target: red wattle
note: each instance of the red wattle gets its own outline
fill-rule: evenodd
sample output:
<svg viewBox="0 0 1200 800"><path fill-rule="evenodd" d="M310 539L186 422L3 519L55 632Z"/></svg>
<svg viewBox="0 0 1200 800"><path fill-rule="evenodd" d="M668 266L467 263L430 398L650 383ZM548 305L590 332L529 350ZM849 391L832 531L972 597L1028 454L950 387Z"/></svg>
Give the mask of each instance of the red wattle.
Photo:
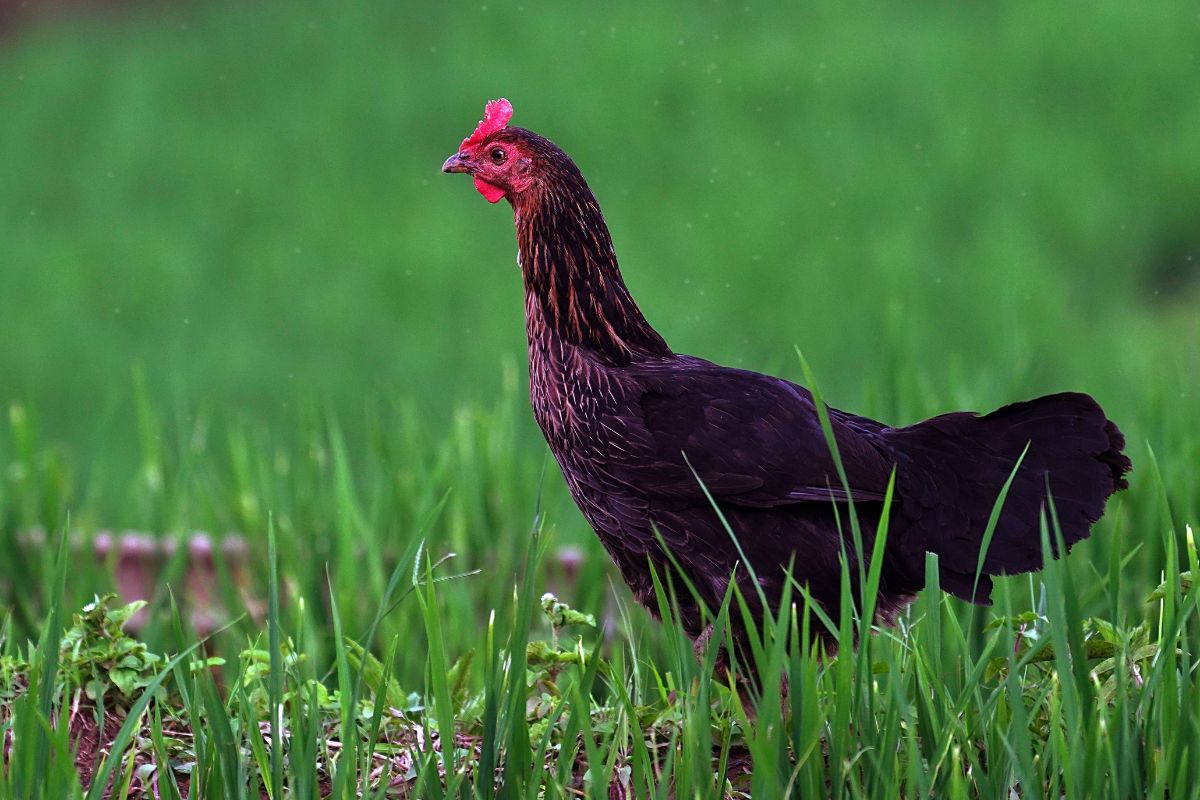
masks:
<svg viewBox="0 0 1200 800"><path fill-rule="evenodd" d="M474 179L474 185L478 192L490 203L496 203L505 196L505 190L476 176Z"/></svg>

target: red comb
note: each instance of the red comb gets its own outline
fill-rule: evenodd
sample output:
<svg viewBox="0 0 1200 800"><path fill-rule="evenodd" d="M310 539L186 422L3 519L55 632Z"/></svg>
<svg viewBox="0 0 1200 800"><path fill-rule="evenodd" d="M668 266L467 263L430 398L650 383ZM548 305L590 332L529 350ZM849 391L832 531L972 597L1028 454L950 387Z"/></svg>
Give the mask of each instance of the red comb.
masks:
<svg viewBox="0 0 1200 800"><path fill-rule="evenodd" d="M485 115L471 135L463 140L460 146L460 152L479 143L494 133L504 128L513 115L513 107L507 99L501 98L487 102L485 109Z"/></svg>

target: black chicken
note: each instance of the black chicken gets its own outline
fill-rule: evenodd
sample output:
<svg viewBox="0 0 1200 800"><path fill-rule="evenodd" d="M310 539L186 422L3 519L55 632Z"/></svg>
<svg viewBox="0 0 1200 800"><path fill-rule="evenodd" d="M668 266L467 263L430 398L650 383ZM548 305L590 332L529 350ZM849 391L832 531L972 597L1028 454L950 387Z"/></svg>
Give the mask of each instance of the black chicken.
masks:
<svg viewBox="0 0 1200 800"><path fill-rule="evenodd" d="M785 380L674 353L644 318L623 282L601 209L576 165L560 148L536 133L507 125L513 110L507 100L488 102L484 119L443 166L443 172L471 174L478 190L492 203L507 197L514 212L525 299L533 411L576 502L640 602L653 609L652 569L671 570L655 529L711 609L719 606L733 574L751 604L758 595L730 537L699 483L707 488L737 536L767 598L780 598L787 568L837 620L843 551L856 564L843 490L809 391ZM890 473L896 469L895 501L884 554L877 606L880 619L889 623L923 586L925 552L938 554L941 587L962 599L990 603L991 575L1037 571L1042 565L1039 524L1049 493L1067 547L1088 536L1111 494L1127 486L1123 435L1086 394L1063 393L1006 406L989 414L950 413L902 429L829 408L829 416L869 555ZM976 571L984 530L999 492L1028 444L1028 450L1016 473L977 580ZM683 592L682 622L694 638L704 634L701 612Z"/></svg>

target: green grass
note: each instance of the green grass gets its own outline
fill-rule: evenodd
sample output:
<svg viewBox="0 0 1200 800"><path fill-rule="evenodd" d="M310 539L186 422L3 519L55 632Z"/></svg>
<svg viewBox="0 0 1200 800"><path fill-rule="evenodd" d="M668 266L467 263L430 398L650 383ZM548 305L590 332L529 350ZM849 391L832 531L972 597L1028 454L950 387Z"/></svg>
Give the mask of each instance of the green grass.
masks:
<svg viewBox="0 0 1200 800"><path fill-rule="evenodd" d="M844 642L861 638L860 648L844 647L835 659L812 647L814 626L825 624L786 598L778 619L766 619L749 649L759 683L724 681L714 670L719 634L697 661L690 641L671 619L675 591L685 591L677 576L657 580L663 627L605 638L592 621L550 597L529 641L545 553L545 535L537 521L506 608L490 616L485 638L451 657L457 627L444 609L461 590L419 543L399 558L367 629L344 641L336 590L329 598L333 640L322 661L306 638L307 601L298 597L290 613L277 601L279 552L270 536L268 650L260 637L240 640L236 656L195 661L198 643L183 634L178 609L168 608L174 631L192 645L168 662L119 630L135 609L113 607L110 598L88 606L65 634L61 651L47 643L58 639L65 609L55 602L36 651L16 647L11 632L5 637L0 728L13 735L0 797L80 797L62 723L57 734L45 720L62 719L82 701L81 715L111 713L111 755L95 763L89 798L98 797L111 777L120 796L143 796L154 776L165 793L166 775L187 776L190 797L355 797L362 786L371 797L605 796L614 782L641 796L995 797L1017 790L1023 796L1195 797L1200 743L1200 684L1194 659L1199 591L1192 578L1200 567L1190 533L1181 553L1171 532L1159 537L1167 554L1163 582L1148 596L1127 605L1116 599L1127 568L1117 547L1106 564L1096 564L1085 590L1067 564L1053 559L1038 577L998 584L996 610L967 609L937 591L937 564L928 564L931 585L896 629L870 631L850 614L829 622ZM395 617L408 613L425 630L417 645L404 632L391 638L383 662L366 653ZM736 594L715 611L719 631L731 615L750 613ZM419 668L421 689L407 694L393 667ZM65 594L66 541L55 557L57 581L50 592ZM1089 617L1082 609L1107 595L1116 617ZM1051 515L1043 527L1045 551L1057 530ZM863 593L873 597L879 573L872 572Z"/></svg>
<svg viewBox="0 0 1200 800"><path fill-rule="evenodd" d="M786 703L770 691L749 709L746 690L713 677L714 646L699 663L678 626L656 624L613 584L605 555L588 539L581 573L566 579L555 555L580 527L573 510L539 496L541 457L515 441L510 423L525 401L512 390L490 411L461 416L452 435L424 446L415 423L376 431L363 461L352 460L331 423L309 429L306 457L289 460L249 433L235 435L223 456L160 451L162 486L171 487L176 469L187 469L219 508L273 508L271 517L238 519L243 530L257 530L249 586L219 583L230 626L205 644L213 670L164 665L199 642L188 632L185 582L153 599L135 674L115 674L117 634L66 637L94 645L65 649L58 665L46 658L71 612L112 581L112 565L85 557L87 545L64 539L63 550L20 543L12 526L6 551L15 557L3 578L13 600L4 630L5 720L17 735L0 796L31 797L30 774L46 797L62 797L73 773L68 743L42 722L82 700L82 715L94 713L83 692L108 693L102 708L128 722L128 753L109 760L113 776L136 792L155 770L185 769L201 796L254 796L260 779L278 797L306 797L315 788L346 798L363 775L380 791L396 773L416 796L490 796L495 787L479 775L499 775L507 797L628 783L642 796L717 796L725 790L774 797L789 787L799 795L995 797L1016 786L1023 796L1187 796L1200 779L1192 755L1200 741L1196 639L1196 552L1170 514L1188 489L1162 479L1155 456L1142 447L1131 491L1119 496L1090 540L1039 575L999 580L994 609L975 609L938 592L932 565L930 586L896 628L862 636L865 646L822 660L804 645L821 621L804 617L802 600L767 627L751 655L767 688L787 679ZM536 599L547 589L602 621L603 631L569 625L564 611L539 614ZM54 496L53 475L30 468L25 497ZM418 490L398 479L389 454L399 454L425 477ZM660 600L668 618L672 593L688 590L677 576L664 575ZM453 729L457 737L454 752L421 747ZM848 614L830 622L849 641L860 624ZM44 449L18 426L9 432L39 454ZM446 495L441 486L459 474L472 478ZM736 596L719 615L741 614ZM165 678L165 695L144 687ZM170 494L142 502L175 504ZM262 723L281 718L279 734Z"/></svg>
<svg viewBox="0 0 1200 800"><path fill-rule="evenodd" d="M41 20L0 42L0 700L0 727L15 738L0 779L0 798L69 797L76 779L66 727L48 724L92 684L118 728L131 706L125 753L106 762L117 784L135 786L172 764L190 769L199 793L239 797L258 778L273 798L349 793L378 766L406 773L419 796L553 796L568 785L594 795L615 775L644 796L713 796L730 784L758 796L1004 796L1195 797L1200 748L1196 647L1195 555L1184 534L1200 520L1200 282L1197 16L1185 3L854 9L827 2L783 12L746 4L504 8L267 2L240 7L204 2ZM787 703L759 702L755 719L674 626L657 624L632 602L570 500L527 412L520 292L509 216L436 168L478 117L483 100L505 94L519 123L550 135L576 157L604 206L629 283L650 318L678 350L802 380L799 344L831 404L898 423L1068 388L1093 393L1127 434L1136 472L1089 539L1041 575L999 581L994 609L973 609L928 589L896 628L833 660L817 660L801 644L821 622L787 615L771 624L753 655L768 684L787 674ZM197 530L242 532L250 548L243 562L214 567L217 633L199 649L186 550L165 558L135 643L77 610L115 588L118 564L91 556L96 534L128 527L178 537ZM601 625L554 627L537 603L547 590ZM92 631L80 651L53 648L70 629ZM144 659L114 674L113 642ZM454 750L419 748L453 727L460 738ZM661 603L688 587L664 574ZM847 636L857 621L831 620Z"/></svg>

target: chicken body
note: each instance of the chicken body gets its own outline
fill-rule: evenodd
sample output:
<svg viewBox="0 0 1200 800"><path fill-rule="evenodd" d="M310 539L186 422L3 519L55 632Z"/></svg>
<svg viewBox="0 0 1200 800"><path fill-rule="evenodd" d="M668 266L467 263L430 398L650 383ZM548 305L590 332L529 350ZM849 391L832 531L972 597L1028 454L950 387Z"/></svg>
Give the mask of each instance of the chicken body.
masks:
<svg viewBox="0 0 1200 800"><path fill-rule="evenodd" d="M923 588L925 552L938 553L941 587L969 601L988 603L992 575L1030 571L1042 567L1039 523L1050 496L1067 547L1086 536L1130 467L1119 430L1087 394L1064 393L1007 406L986 416L960 411L900 429L829 408L829 416L850 489L848 497L821 429L811 393L789 381L674 353L645 319L625 287L601 208L574 163L554 144L531 131L502 125L480 137L478 130L444 166L444 171L472 173L479 191L492 203L506 197L513 206L525 298L532 407L574 499L639 601L654 611L651 569L671 570L664 543L710 609L718 607L732 578L757 613L759 588L771 604L780 597L790 573L837 620L843 557L857 582L859 562L848 525L850 496L862 527L863 563L868 560L888 483L895 469L895 496L883 558L877 610L887 622ZM997 495L1021 460L978 577L981 540ZM704 617L687 592L680 592L682 623L694 638L703 634ZM753 568L747 570L722 515Z"/></svg>

